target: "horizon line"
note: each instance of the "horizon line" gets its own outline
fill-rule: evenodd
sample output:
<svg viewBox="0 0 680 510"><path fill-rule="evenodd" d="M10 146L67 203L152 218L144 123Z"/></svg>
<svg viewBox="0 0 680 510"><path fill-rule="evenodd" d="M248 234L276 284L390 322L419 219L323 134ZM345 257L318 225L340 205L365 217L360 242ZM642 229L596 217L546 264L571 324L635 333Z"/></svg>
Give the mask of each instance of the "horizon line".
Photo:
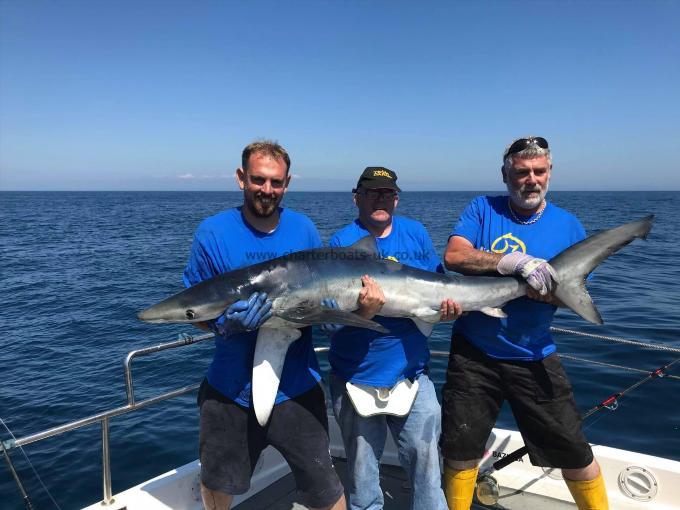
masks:
<svg viewBox="0 0 680 510"><path fill-rule="evenodd" d="M93 193L97 192L132 193L157 192L158 193L183 193L187 192L194 193L198 192L203 193L242 193L242 190L234 190L230 189L218 190L212 189L208 190L196 189L0 189L0 193L25 193L29 192L40 193ZM637 193L660 192L678 192L680 189L646 189L642 190L624 189L561 189L557 190L549 190L548 193L599 192L632 192ZM400 191L400 193L445 193L449 192L468 193L485 193L492 192L507 193L507 189L480 189L445 189L441 190L423 189L413 189ZM291 193L351 193L351 191L345 190L311 190L292 190L286 191L286 194Z"/></svg>

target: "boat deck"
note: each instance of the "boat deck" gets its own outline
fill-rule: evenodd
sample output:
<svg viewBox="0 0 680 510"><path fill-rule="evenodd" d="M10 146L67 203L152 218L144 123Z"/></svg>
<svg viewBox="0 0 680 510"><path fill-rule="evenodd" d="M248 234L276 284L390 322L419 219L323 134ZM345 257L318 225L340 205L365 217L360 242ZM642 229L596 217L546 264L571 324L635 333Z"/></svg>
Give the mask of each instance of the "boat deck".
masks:
<svg viewBox="0 0 680 510"><path fill-rule="evenodd" d="M307 508L298 501L293 475L289 473L263 491L244 502L234 507L234 510L303 510ZM387 465L381 465L381 485L384 495L384 510L409 510L411 496L411 489L405 472L399 467ZM573 510L575 505L543 496L521 492L512 492L501 488L501 499L497 505L490 507L479 505L473 505L472 509L486 509L563 510ZM337 471L345 486L347 486L347 467L345 459L335 458L334 461Z"/></svg>
<svg viewBox="0 0 680 510"><path fill-rule="evenodd" d="M680 488L677 482L680 471L680 462L593 444L593 450L600 463L607 488L611 508L619 510L679 510ZM485 509L530 510L573 510L575 506L559 471L545 469L531 465L526 457L492 473L500 487L500 498L496 506L473 506L475 510ZM198 461L193 461L115 495L107 508L114 510L202 510L200 491L200 467ZM294 479L281 454L272 448L266 448L255 468L249 493L234 497L234 508L240 510L305 510L297 497ZM389 435L381 462L381 486L384 492L385 510L402 510L410 508L411 491L406 474L399 465L397 449ZM495 459L502 458L506 452L514 451L523 444L521 435L515 431L494 428L487 446L488 451L482 462L482 469L487 469ZM338 473L347 487L347 468L337 426L334 421L329 421L332 454ZM101 510L102 504L98 502L88 506L86 510Z"/></svg>

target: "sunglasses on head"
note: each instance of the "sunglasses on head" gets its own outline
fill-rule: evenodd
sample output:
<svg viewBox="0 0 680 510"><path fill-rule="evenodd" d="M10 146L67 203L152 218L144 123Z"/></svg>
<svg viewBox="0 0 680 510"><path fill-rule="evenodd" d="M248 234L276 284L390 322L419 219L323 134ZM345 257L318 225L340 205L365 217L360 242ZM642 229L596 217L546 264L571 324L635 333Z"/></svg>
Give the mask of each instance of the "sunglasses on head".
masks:
<svg viewBox="0 0 680 510"><path fill-rule="evenodd" d="M531 137L527 138L521 138L512 143L512 145L506 150L505 157L522 151L526 149L531 145L536 145L542 149L546 149L549 147L548 143L546 139L542 137Z"/></svg>

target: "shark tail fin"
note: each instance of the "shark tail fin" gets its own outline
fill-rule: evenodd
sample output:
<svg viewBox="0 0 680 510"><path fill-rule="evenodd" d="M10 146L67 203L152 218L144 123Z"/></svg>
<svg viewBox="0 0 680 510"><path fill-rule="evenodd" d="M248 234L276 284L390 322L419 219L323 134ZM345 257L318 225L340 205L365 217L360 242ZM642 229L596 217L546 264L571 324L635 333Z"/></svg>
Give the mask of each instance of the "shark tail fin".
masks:
<svg viewBox="0 0 680 510"><path fill-rule="evenodd" d="M644 218L610 229L595 234L569 248L550 260L551 266L556 270L559 282L554 293L556 298L562 303L584 319L595 324L604 324L601 316L594 304L585 286L585 278L597 265L624 246L630 243L636 238L645 238L651 229L654 216L650 215Z"/></svg>

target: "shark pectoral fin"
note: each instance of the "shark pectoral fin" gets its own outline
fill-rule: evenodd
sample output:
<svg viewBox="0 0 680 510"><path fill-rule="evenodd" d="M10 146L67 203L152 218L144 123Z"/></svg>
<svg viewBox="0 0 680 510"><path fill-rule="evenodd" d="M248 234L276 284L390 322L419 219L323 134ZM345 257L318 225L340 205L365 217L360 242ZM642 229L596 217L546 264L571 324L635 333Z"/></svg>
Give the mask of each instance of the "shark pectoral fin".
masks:
<svg viewBox="0 0 680 510"><path fill-rule="evenodd" d="M339 324L364 328L384 333L390 333L387 329L375 321L369 320L351 312L335 309L323 307L315 307L307 309L303 312L277 312L277 316L288 321L307 325L318 324Z"/></svg>
<svg viewBox="0 0 680 510"><path fill-rule="evenodd" d="M505 318L508 316L507 315L502 309L498 308L489 307L485 307L480 309L481 312L489 316L499 318Z"/></svg>
<svg viewBox="0 0 680 510"><path fill-rule="evenodd" d="M431 334L435 324L416 317L412 317L411 319L414 323L418 329L425 337L429 337Z"/></svg>
<svg viewBox="0 0 680 510"><path fill-rule="evenodd" d="M301 332L297 329L275 329L263 327L259 329L253 359L252 384L252 397L251 401L259 424L263 427L268 421L275 402L286 354L290 344L301 336Z"/></svg>

